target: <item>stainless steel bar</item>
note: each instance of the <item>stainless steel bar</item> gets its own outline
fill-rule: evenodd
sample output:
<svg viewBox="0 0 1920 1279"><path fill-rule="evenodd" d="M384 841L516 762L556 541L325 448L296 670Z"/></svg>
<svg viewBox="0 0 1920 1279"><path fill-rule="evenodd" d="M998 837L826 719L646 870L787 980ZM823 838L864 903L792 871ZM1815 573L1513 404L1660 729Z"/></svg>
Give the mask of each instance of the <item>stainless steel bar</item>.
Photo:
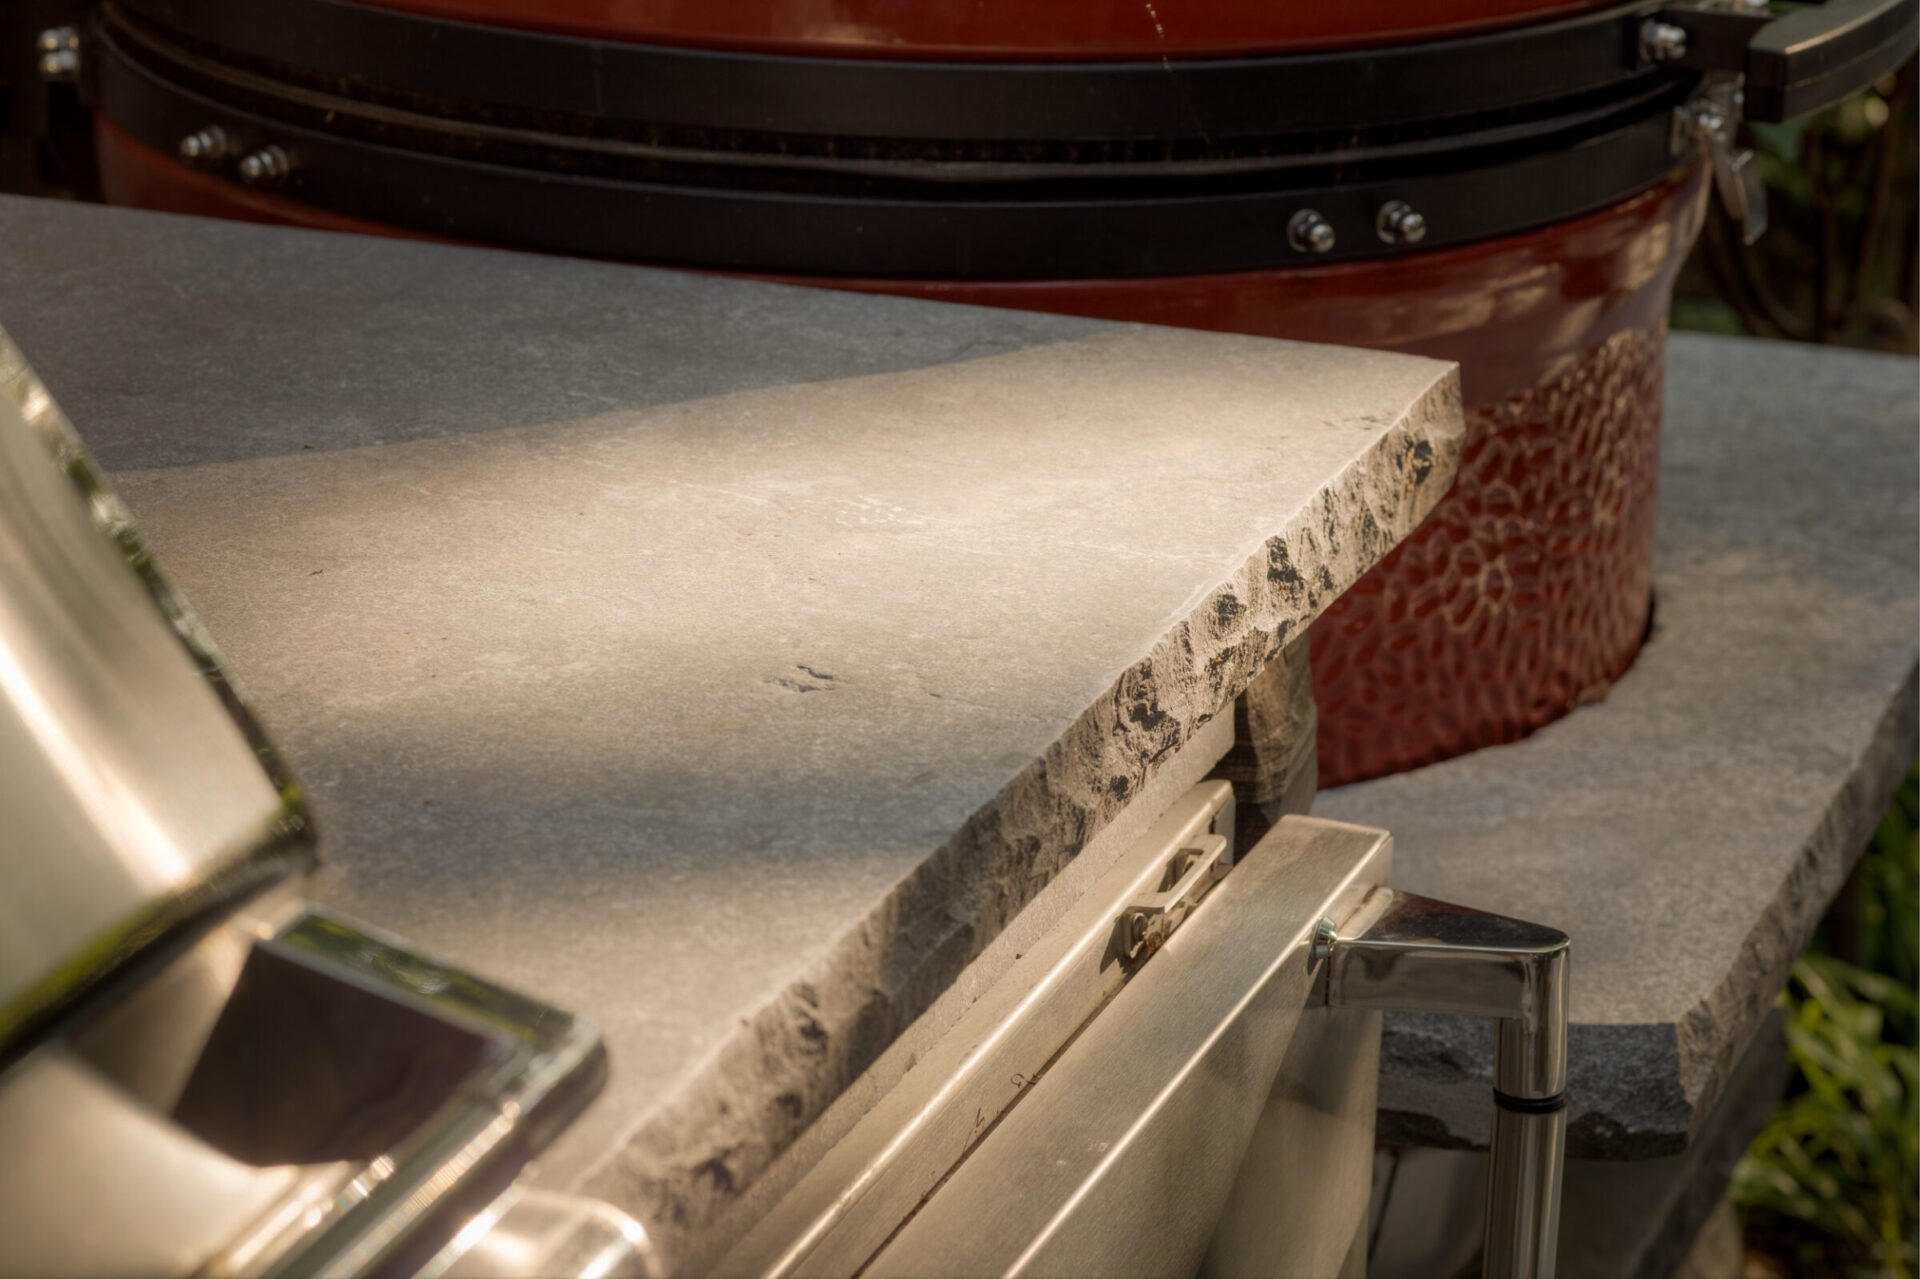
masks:
<svg viewBox="0 0 1920 1279"><path fill-rule="evenodd" d="M643 1228L626 1214L602 1202L576 1195L556 1193L516 1183L471 1221L414 1279L661 1279L665 1271Z"/></svg>
<svg viewBox="0 0 1920 1279"><path fill-rule="evenodd" d="M1569 939L1555 929L1382 888L1346 921L1347 937L1330 921L1323 923L1319 946L1327 958L1323 991L1329 1005L1387 1010L1448 1012L1495 1018L1494 1132L1490 1159L1483 1272L1490 1279L1550 1279L1554 1268L1564 1144Z"/></svg>
<svg viewBox="0 0 1920 1279"><path fill-rule="evenodd" d="M1563 1174L1566 1113L1564 1103L1544 1112L1521 1112L1495 1101L1486 1192L1487 1206L1482 1272L1484 1276L1551 1276L1554 1270Z"/></svg>

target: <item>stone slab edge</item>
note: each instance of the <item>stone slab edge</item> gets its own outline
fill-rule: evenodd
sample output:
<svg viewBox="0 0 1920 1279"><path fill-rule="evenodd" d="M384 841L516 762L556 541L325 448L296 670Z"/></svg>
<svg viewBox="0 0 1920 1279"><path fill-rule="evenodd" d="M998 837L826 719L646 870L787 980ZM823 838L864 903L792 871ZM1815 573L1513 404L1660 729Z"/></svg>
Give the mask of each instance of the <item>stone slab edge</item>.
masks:
<svg viewBox="0 0 1920 1279"><path fill-rule="evenodd" d="M1366 451L1261 545L1230 579L1207 593L1054 742L889 894L854 931L834 941L823 961L742 1025L681 1091L664 1099L576 1187L631 1212L646 1225L670 1273L692 1272L714 1257L722 1243L708 1227L964 968L1196 730L1230 707L1262 665L1419 523L1451 482L1464 432L1457 372L1449 367Z"/></svg>
<svg viewBox="0 0 1920 1279"><path fill-rule="evenodd" d="M1567 1166L1559 1262L1561 1279L1669 1279L1687 1256L1703 1226L1725 1195L1735 1166L1772 1115L1786 1089L1790 1067L1784 1036L1784 1016L1777 1007L1769 1012L1749 1049L1730 1072L1726 1088L1685 1153L1649 1162L1574 1161Z"/></svg>
<svg viewBox="0 0 1920 1279"><path fill-rule="evenodd" d="M1920 752L1920 666L1910 667L1865 746L1806 839L1788 872L1743 942L1738 962L1678 1024L1579 1025L1569 1028L1570 1110L1567 1155L1579 1159L1643 1159L1674 1155L1689 1146L1769 1012L1791 969L1856 862L1902 778ZM1484 1147L1488 1129L1487 1091L1492 1079L1491 1035L1481 1023L1432 1015L1388 1015L1383 1032L1379 1138L1395 1144L1459 1148Z"/></svg>

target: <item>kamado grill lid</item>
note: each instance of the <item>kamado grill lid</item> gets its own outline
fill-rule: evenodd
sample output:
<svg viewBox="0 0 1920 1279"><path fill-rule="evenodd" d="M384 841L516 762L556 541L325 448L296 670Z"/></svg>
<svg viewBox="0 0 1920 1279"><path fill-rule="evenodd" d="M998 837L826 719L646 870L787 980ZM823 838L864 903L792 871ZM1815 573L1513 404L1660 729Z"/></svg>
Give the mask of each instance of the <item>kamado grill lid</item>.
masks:
<svg viewBox="0 0 1920 1279"><path fill-rule="evenodd" d="M7 830L0 840L0 1056L14 1048L48 1015L195 916L305 867L312 858L300 801L237 699L197 621L151 565L119 501L106 489L67 422L16 348L0 333L0 810Z"/></svg>

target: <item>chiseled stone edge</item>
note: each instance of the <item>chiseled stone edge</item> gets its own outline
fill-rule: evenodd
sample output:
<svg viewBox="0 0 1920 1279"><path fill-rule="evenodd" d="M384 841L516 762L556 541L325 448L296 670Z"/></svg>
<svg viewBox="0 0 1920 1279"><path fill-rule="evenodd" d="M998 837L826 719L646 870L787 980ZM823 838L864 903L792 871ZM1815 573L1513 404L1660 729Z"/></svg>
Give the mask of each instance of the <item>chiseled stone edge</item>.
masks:
<svg viewBox="0 0 1920 1279"><path fill-rule="evenodd" d="M1687 1136L1712 1107L1731 1072L1788 979L1789 972L1859 858L1899 784L1920 751L1920 666L1910 667L1854 766L1824 811L1768 907L1745 938L1736 967L1677 1025L1682 1086L1694 1109Z"/></svg>
<svg viewBox="0 0 1920 1279"><path fill-rule="evenodd" d="M672 1270L679 1273L709 1264L723 1243L706 1228L893 1041L1198 728L1225 711L1264 663L1418 524L1449 486L1465 431L1457 373L1449 368L1361 455L1132 666L1048 748L899 884L861 925L835 943L824 960L741 1027L679 1094L667 1098L577 1187L637 1215Z"/></svg>
<svg viewBox="0 0 1920 1279"><path fill-rule="evenodd" d="M1755 921L1733 966L1705 997L1678 1023L1572 1026L1569 1031L1570 1103L1567 1155L1578 1159L1641 1159L1674 1155L1689 1146L1767 1016L1792 967L1857 861L1901 779L1920 750L1920 668L1910 668L1851 770L1836 789L1766 908ZM1492 1070L1491 1034L1484 1023L1435 1015L1391 1014L1383 1027L1380 1140L1399 1144L1457 1148L1482 1148L1487 1141Z"/></svg>

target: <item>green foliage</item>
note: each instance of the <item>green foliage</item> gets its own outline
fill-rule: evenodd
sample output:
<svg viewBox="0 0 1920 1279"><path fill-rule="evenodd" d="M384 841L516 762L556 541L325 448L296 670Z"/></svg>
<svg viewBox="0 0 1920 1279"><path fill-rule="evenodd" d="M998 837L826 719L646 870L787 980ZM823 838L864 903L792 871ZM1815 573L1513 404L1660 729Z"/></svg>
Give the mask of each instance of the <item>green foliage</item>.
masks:
<svg viewBox="0 0 1920 1279"><path fill-rule="evenodd" d="M1778 1109L1734 1173L1732 1195L1746 1215L1749 1242L1792 1264L1794 1274L1812 1277L1914 1276L1920 1265L1920 1060L1915 1048L1920 1011L1920 769L1908 774L1858 870L1861 901L1857 965L1816 949L1799 960L1782 1002L1788 1013L1787 1043L1797 1075L1787 1101Z"/></svg>
<svg viewBox="0 0 1920 1279"><path fill-rule="evenodd" d="M1920 984L1920 850L1920 768L1909 773L1879 825L1859 871L1862 908L1859 965L1886 974L1910 989ZM1912 1046L1920 1029L1910 1017L1901 1028L1899 1042Z"/></svg>

